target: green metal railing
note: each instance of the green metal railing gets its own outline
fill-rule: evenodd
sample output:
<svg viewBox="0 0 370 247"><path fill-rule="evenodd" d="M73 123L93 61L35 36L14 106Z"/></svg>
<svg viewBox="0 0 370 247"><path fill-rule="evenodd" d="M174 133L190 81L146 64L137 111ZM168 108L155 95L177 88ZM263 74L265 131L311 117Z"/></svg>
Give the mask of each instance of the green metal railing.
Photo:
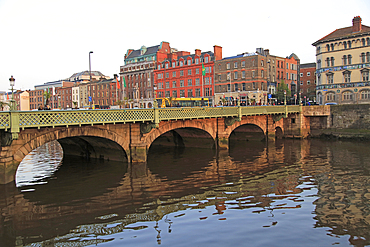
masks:
<svg viewBox="0 0 370 247"><path fill-rule="evenodd" d="M163 108L135 109L101 110L63 110L41 111L24 111L0 112L0 129L10 130L13 135L13 139L16 139L21 129L30 128L55 127L59 126L86 125L118 123L152 122L157 125L160 121L169 120L213 118L224 117L236 117L240 120L242 116L261 115L282 115L286 116L290 113L296 113L301 112L301 108L298 104L291 106L276 106L240 107L203 107Z"/></svg>

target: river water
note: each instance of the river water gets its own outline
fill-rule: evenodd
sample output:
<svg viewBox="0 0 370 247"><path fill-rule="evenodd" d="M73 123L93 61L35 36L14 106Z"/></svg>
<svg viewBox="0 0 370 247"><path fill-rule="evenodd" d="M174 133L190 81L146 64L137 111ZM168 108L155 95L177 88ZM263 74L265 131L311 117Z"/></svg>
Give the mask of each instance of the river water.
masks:
<svg viewBox="0 0 370 247"><path fill-rule="evenodd" d="M120 162L86 161L79 159L62 160L62 151L58 143L49 143L28 155L17 170L16 185L0 186L0 246L237 246L370 246L370 146L368 142L356 142L309 140L283 140L269 143L256 141L230 143L230 150L217 152L211 149L166 147L154 145L150 148L147 165L131 165Z"/></svg>

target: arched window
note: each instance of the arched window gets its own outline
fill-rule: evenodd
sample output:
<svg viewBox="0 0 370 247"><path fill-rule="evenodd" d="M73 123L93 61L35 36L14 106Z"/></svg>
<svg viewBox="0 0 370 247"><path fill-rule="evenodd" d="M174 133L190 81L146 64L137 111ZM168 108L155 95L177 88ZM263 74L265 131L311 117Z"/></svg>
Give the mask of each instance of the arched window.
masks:
<svg viewBox="0 0 370 247"><path fill-rule="evenodd" d="M352 56L350 55L348 55L348 64L352 64Z"/></svg>
<svg viewBox="0 0 370 247"><path fill-rule="evenodd" d="M351 41L348 41L348 47L350 50L351 46Z"/></svg>
<svg viewBox="0 0 370 247"><path fill-rule="evenodd" d="M330 46L328 45L326 45L326 50L329 51L330 51Z"/></svg>
<svg viewBox="0 0 370 247"><path fill-rule="evenodd" d="M366 62L369 63L370 61L370 52L367 52L366 55Z"/></svg>
<svg viewBox="0 0 370 247"><path fill-rule="evenodd" d="M326 74L327 78L327 83L329 84L333 84L334 74L331 72L330 72Z"/></svg>
<svg viewBox="0 0 370 247"><path fill-rule="evenodd" d="M347 42L345 40L343 43L344 49L347 49Z"/></svg>
<svg viewBox="0 0 370 247"><path fill-rule="evenodd" d="M367 45L365 43L365 39L363 37L361 41L362 41L362 46L363 46Z"/></svg>
<svg viewBox="0 0 370 247"><path fill-rule="evenodd" d="M319 59L317 63L318 65L318 69L322 68L321 67L321 60Z"/></svg>
<svg viewBox="0 0 370 247"><path fill-rule="evenodd" d="M367 40L367 46L370 46L370 38L365 39Z"/></svg>
<svg viewBox="0 0 370 247"><path fill-rule="evenodd" d="M328 56L326 59L326 66L329 67L330 67L330 58Z"/></svg>
<svg viewBox="0 0 370 247"><path fill-rule="evenodd" d="M334 44L331 44L331 51L334 51Z"/></svg>
<svg viewBox="0 0 370 247"><path fill-rule="evenodd" d="M361 53L360 58L361 58L361 62L364 63L365 63L365 53Z"/></svg>
<svg viewBox="0 0 370 247"><path fill-rule="evenodd" d="M345 54L343 57L343 65L347 65L347 57Z"/></svg>
<svg viewBox="0 0 370 247"><path fill-rule="evenodd" d="M333 68L334 64L334 57L331 57L330 61L331 59L331 65Z"/></svg>

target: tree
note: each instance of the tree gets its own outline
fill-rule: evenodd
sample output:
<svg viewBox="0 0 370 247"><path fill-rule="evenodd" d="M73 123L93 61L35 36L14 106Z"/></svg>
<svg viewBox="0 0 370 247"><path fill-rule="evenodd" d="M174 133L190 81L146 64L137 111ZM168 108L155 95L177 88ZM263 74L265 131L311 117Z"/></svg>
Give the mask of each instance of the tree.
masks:
<svg viewBox="0 0 370 247"><path fill-rule="evenodd" d="M118 100L118 102L117 100L115 104L119 106L120 110L122 107L122 105L126 104L125 103L124 101Z"/></svg>
<svg viewBox="0 0 370 247"><path fill-rule="evenodd" d="M51 92L50 94L49 89L45 90L47 91L44 91L43 95L45 99L45 106L48 105L49 105L49 103L51 96Z"/></svg>
<svg viewBox="0 0 370 247"><path fill-rule="evenodd" d="M78 102L76 101L71 102L74 104L74 108L78 108L77 107Z"/></svg>
<svg viewBox="0 0 370 247"><path fill-rule="evenodd" d="M291 92L287 84L284 83L284 80L280 80L282 81L278 84L276 95L279 102L284 101L284 90L286 93L286 97L289 98L291 97Z"/></svg>

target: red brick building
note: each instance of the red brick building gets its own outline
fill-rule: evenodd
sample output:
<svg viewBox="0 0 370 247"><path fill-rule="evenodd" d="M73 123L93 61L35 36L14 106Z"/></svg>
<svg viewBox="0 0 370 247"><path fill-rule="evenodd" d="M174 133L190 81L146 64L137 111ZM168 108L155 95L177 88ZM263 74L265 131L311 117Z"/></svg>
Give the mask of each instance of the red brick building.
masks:
<svg viewBox="0 0 370 247"><path fill-rule="evenodd" d="M222 47L218 46L214 46L214 51L202 52L198 49L196 49L194 54L190 54L190 52L174 52L168 55L166 59L162 62L157 62L154 72L154 85L156 89L155 93L158 98L165 97L171 97L175 98L184 97L212 97L214 94L214 62L222 59ZM203 71L203 66L204 68L204 74Z"/></svg>
<svg viewBox="0 0 370 247"><path fill-rule="evenodd" d="M303 102L305 98L307 100L305 101L310 101L315 102L316 100L316 63L309 63L305 64L301 64L300 67L300 88L301 98Z"/></svg>

